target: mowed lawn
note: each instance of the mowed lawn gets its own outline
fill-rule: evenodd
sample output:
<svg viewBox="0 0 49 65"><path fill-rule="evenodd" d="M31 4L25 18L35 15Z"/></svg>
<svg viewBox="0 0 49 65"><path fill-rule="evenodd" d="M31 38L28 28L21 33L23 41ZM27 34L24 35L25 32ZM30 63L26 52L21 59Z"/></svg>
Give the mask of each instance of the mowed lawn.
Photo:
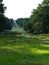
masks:
<svg viewBox="0 0 49 65"><path fill-rule="evenodd" d="M32 37L18 36L14 36L16 37L12 36L7 37L9 36L5 37L0 37L0 65L49 65L49 42L47 43L43 43L43 41L38 39L37 37Z"/></svg>

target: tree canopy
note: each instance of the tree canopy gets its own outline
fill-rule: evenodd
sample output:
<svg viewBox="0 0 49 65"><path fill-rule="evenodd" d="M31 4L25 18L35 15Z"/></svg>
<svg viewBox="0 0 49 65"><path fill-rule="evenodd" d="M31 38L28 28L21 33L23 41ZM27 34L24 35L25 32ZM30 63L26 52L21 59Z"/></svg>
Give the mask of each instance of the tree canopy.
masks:
<svg viewBox="0 0 49 65"><path fill-rule="evenodd" d="M29 21L28 20L29 24L30 24L31 24L29 29L29 27L26 27L26 31L27 29L29 32L36 33L34 34L39 33L49 33L49 0L44 0L41 5L40 3L37 8L33 10L32 14ZM28 23L27 24L26 26L28 26ZM31 29L31 32L30 30L30 29ZM32 22L32 24L31 23Z"/></svg>
<svg viewBox="0 0 49 65"><path fill-rule="evenodd" d="M4 1L2 0L0 0L0 32L4 31L5 30L10 30L11 29L14 22L13 20L13 22L8 18L4 15L5 10L6 8L2 2Z"/></svg>
<svg viewBox="0 0 49 65"><path fill-rule="evenodd" d="M4 0L0 0L0 4L2 1Z"/></svg>
<svg viewBox="0 0 49 65"><path fill-rule="evenodd" d="M17 24L21 27L25 26L24 25L24 24L28 18L18 18L16 21Z"/></svg>
<svg viewBox="0 0 49 65"><path fill-rule="evenodd" d="M5 8L3 3L1 2L4 0L0 0L0 31L3 31L5 28L6 22L6 18L4 14Z"/></svg>

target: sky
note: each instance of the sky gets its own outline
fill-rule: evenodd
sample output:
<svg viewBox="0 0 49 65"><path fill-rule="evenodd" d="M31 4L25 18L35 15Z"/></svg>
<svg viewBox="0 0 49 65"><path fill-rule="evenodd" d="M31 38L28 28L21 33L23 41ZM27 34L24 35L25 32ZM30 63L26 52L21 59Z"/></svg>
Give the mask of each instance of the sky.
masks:
<svg viewBox="0 0 49 65"><path fill-rule="evenodd" d="M31 11L32 13L33 9L37 8L38 4L42 3L43 0L3 0L4 5L8 8L6 9L5 13L6 17L15 19L20 18L24 18L32 16L31 15Z"/></svg>

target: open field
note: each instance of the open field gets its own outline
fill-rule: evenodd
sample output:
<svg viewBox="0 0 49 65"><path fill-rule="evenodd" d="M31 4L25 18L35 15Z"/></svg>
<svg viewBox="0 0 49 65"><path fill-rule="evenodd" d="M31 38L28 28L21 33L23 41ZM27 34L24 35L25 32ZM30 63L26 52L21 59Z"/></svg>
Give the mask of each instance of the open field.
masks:
<svg viewBox="0 0 49 65"><path fill-rule="evenodd" d="M48 44L46 43L44 44L42 40L38 39L42 37L40 36L33 36L31 37L27 36L29 37L21 36L14 36L16 37L12 36L7 37L9 36L5 37L0 37L0 65L49 65L49 42ZM48 35L47 36L48 38Z"/></svg>

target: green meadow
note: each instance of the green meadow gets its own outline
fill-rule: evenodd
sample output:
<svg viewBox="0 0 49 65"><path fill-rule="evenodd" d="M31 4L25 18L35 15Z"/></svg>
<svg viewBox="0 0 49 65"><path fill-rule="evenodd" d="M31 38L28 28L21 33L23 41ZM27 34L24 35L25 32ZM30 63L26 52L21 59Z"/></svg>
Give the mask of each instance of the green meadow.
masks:
<svg viewBox="0 0 49 65"><path fill-rule="evenodd" d="M0 65L49 65L49 41L48 40L49 39L49 36L48 35L34 35L34 36L23 36L21 35L20 37L18 34L17 36L2 36L2 37L0 37ZM46 38L46 39L45 39ZM48 42L47 42L48 41Z"/></svg>

